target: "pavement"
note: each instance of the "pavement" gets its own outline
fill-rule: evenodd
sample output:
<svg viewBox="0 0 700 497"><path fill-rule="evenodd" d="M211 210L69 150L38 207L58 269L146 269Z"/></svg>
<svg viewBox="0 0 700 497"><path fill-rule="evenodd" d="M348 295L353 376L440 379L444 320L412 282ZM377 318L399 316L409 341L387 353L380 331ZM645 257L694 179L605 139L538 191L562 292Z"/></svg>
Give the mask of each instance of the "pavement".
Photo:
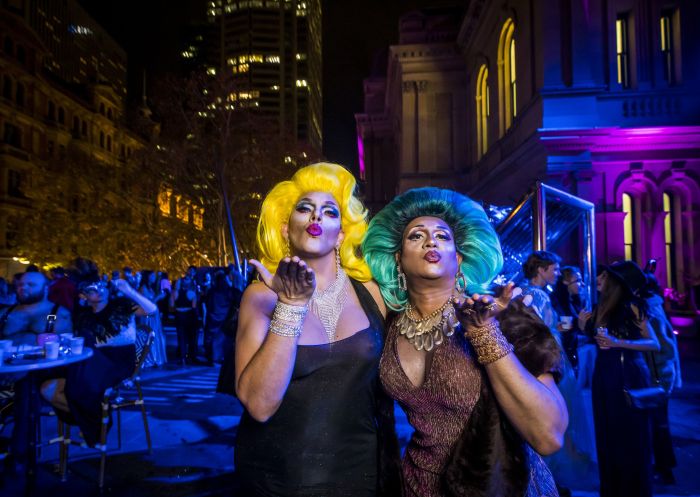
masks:
<svg viewBox="0 0 700 497"><path fill-rule="evenodd" d="M233 447L242 407L234 397L214 392L220 367L192 366L177 366L169 364L161 368L144 370L142 377L153 448L152 454L148 452L140 412L131 408L122 412L122 447L118 449L116 422L109 434L105 489L101 495L97 490L99 454L90 448L71 447L67 482L61 482L57 472L58 453L55 445L42 448L35 495L51 497L103 495L123 497L237 496L233 460ZM675 471L677 484L673 486L658 486L653 494L659 497L700 496L700 340L694 337L691 343L682 344L684 387L673 395L670 404L670 418L675 449L679 464ZM7 475L0 489L0 497L15 497L23 494L21 479ZM406 443L411 431L402 412L397 407L397 428L402 444ZM56 435L56 419L46 415L42 420L42 439L46 440ZM598 495L595 488L588 488L583 481L580 488L573 489L574 497L592 497ZM171 347L175 337L168 333L168 342Z"/></svg>

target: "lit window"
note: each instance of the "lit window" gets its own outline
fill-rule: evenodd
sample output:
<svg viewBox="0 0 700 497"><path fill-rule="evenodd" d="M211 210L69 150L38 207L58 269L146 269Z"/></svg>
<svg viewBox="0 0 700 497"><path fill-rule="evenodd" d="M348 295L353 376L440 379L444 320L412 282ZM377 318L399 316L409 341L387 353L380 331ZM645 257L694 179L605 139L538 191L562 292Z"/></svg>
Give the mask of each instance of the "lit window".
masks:
<svg viewBox="0 0 700 497"><path fill-rule="evenodd" d="M678 46L680 42L678 35L676 26L679 26L679 13L677 9L676 11L663 11L660 20L660 40L662 56L662 60L664 65L664 78L669 85L677 84L680 80L680 70L679 63L680 51Z"/></svg>
<svg viewBox="0 0 700 497"><path fill-rule="evenodd" d="M278 55L269 55L265 56L265 61L266 63L279 64L280 62L280 56Z"/></svg>
<svg viewBox="0 0 700 497"><path fill-rule="evenodd" d="M171 205L172 189L161 187L160 191L158 195L158 205L161 213L166 216L171 216Z"/></svg>
<svg viewBox="0 0 700 497"><path fill-rule="evenodd" d="M622 198L622 208L624 215L623 225L624 233L624 240L625 260L633 260L635 255L634 232L634 225L635 221L634 216L633 199L628 193L623 193Z"/></svg>
<svg viewBox="0 0 700 497"><path fill-rule="evenodd" d="M296 86L299 87L308 87L308 84L306 80L304 79L299 79L301 80L296 80Z"/></svg>
<svg viewBox="0 0 700 497"><path fill-rule="evenodd" d="M296 56L296 60L301 61L306 60L307 58L307 54L303 53L297 53Z"/></svg>
<svg viewBox="0 0 700 497"><path fill-rule="evenodd" d="M477 120L476 124L477 130L477 150L478 158L480 158L485 154L488 147L488 119L490 111L488 76L488 68L484 63L479 70L476 85L476 108Z"/></svg>
<svg viewBox="0 0 700 497"><path fill-rule="evenodd" d="M666 267L667 285L670 289L674 287L675 246L674 241L674 227L675 215L677 211L674 200L674 195L667 193L663 193L664 225L665 254L666 260Z"/></svg>
<svg viewBox="0 0 700 497"><path fill-rule="evenodd" d="M192 223L197 229L202 230L203 228L203 223L204 211L203 207L193 206L192 211Z"/></svg>
<svg viewBox="0 0 700 497"><path fill-rule="evenodd" d="M190 221L189 220L190 201L184 199L181 195L176 195L176 215L177 219L186 222Z"/></svg>
<svg viewBox="0 0 700 497"><path fill-rule="evenodd" d="M516 49L514 35L515 26L513 20L509 18L504 24L501 33L499 41L498 52L499 86L500 105L501 109L500 114L500 128L501 136L511 127L513 120L517 113L517 103L516 94L517 90L516 81Z"/></svg>
<svg viewBox="0 0 700 497"><path fill-rule="evenodd" d="M616 22L616 48L617 70L617 82L624 88L629 88L630 84L629 55L628 24L628 19L626 15L618 15Z"/></svg>

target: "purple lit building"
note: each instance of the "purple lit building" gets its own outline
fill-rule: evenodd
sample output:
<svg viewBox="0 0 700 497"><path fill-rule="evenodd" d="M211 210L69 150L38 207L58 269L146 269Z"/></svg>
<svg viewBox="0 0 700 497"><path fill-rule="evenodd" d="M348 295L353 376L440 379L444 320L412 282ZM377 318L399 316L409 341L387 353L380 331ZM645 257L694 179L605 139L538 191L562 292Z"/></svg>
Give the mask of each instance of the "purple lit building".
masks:
<svg viewBox="0 0 700 497"><path fill-rule="evenodd" d="M423 11L406 14L400 21L400 43L391 47L386 76L365 80L365 112L356 116L361 161L369 204L378 207L398 192L419 184L449 186L494 204L512 205L539 180L593 202L596 210L597 258L600 263L630 258L643 265L650 257L658 260L657 276L662 285L691 297L700 277L700 61L700 37L693 24L700 15L700 3L690 0L564 0L549 2L471 0L464 11ZM687 298L678 309L696 309L693 298Z"/></svg>

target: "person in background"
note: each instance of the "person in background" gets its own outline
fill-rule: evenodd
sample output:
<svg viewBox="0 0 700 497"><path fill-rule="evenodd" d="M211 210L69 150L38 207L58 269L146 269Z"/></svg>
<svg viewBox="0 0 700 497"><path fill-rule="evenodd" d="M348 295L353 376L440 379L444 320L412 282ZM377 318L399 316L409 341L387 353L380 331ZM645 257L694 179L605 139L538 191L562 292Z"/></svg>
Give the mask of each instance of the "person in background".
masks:
<svg viewBox="0 0 700 497"><path fill-rule="evenodd" d="M227 315L221 329L223 336L223 345L224 357L217 384L217 392L235 396L235 344L239 313L243 292L246 287L246 282L242 274L230 265L228 268L227 280L231 287L231 301L229 306Z"/></svg>
<svg viewBox="0 0 700 497"><path fill-rule="evenodd" d="M159 272L159 276L158 278L160 291L164 293L165 297L157 303L161 314L161 319L164 323L167 317L170 311L171 303L170 297L172 292L172 286L167 272Z"/></svg>
<svg viewBox="0 0 700 497"><path fill-rule="evenodd" d="M603 267L597 277L597 289L600 293L599 301L592 312L582 312L580 325L589 335L594 337L599 348L596 359L592 388L593 408L600 479L600 497L650 497L652 493L652 444L650 418L646 410L636 409L628 404L624 390L650 387L651 377L644 356L644 352L659 351L659 343L654 332L650 330L647 315L648 305L642 294L647 284L646 276L640 267L632 261L623 261Z"/></svg>
<svg viewBox="0 0 700 497"><path fill-rule="evenodd" d="M197 285L195 279L197 268L194 266L189 266L184 276L177 281L170 297L171 301L171 305L175 310L176 325L178 346L178 358L181 364L197 364L197 346L199 325L197 309L198 299Z"/></svg>
<svg viewBox="0 0 700 497"><path fill-rule="evenodd" d="M578 326L578 316L581 311L589 308L588 296L586 294L586 286L580 269L574 266L565 266L560 269L561 274L551 295L552 305L555 311L560 317L567 316L571 319L571 330L562 330L561 338L564 350L576 373L578 373L579 355L579 347L587 343L589 339Z"/></svg>
<svg viewBox="0 0 700 497"><path fill-rule="evenodd" d="M17 304L6 308L0 315L0 337L13 340L14 345L37 345L37 336L44 333L63 333L70 332L72 328L71 314L69 310L53 302L48 299L49 280L40 272L28 272L22 274L17 283Z"/></svg>
<svg viewBox="0 0 700 497"><path fill-rule="evenodd" d="M648 305L648 311L649 329L654 331L660 346L660 351L652 351L645 354L646 361L653 381L663 387L670 396L674 389L681 388L682 384L677 338L664 309L664 303L660 286L657 280L652 272L646 272L647 284L644 296ZM654 457L654 472L660 482L667 485L675 484L673 469L677 464L672 443L669 423L668 406L668 398L663 405L651 411L652 438Z"/></svg>
<svg viewBox="0 0 700 497"><path fill-rule="evenodd" d="M162 322L159 311L148 315L137 317L138 324L155 333L155 337L149 354L144 361L144 366L161 366L167 363L166 342L165 335L162 326ZM143 278L142 283L139 289L139 293L158 306L160 302L166 298L166 293L160 290L160 286L156 272L149 270L145 270L141 272Z"/></svg>
<svg viewBox="0 0 700 497"><path fill-rule="evenodd" d="M48 299L53 302L63 306L72 312L78 298L77 288L74 282L68 278L63 267L59 266L50 269L51 279L49 286Z"/></svg>
<svg viewBox="0 0 700 497"><path fill-rule="evenodd" d="M13 287L9 284L5 278L0 277L0 307L4 307L9 306L16 304L16 294Z"/></svg>
<svg viewBox="0 0 700 497"><path fill-rule="evenodd" d="M204 326L204 345L207 364L211 367L215 362L220 363L224 360L225 350L224 346L225 342L224 326L233 298L233 288L229 285L224 271L220 270L215 273L214 279L214 283L207 293L203 304L206 314L206 318Z"/></svg>
<svg viewBox="0 0 700 497"><path fill-rule="evenodd" d="M123 278L132 288L137 290L139 287L139 277L137 276L138 272L134 273L133 269L129 266L125 266L122 271L123 275Z"/></svg>
<svg viewBox="0 0 700 497"><path fill-rule="evenodd" d="M17 303L0 311L0 338L12 340L14 346L28 345L36 346L39 335L47 333L68 333L72 331L73 325L70 311L48 300L48 280L41 272L28 272L22 273L17 283ZM14 385L15 394L15 423L12 434L12 451L15 457L15 462L22 464L26 462L29 431L28 417L30 410L30 382L28 377L18 378Z"/></svg>
<svg viewBox="0 0 700 497"><path fill-rule="evenodd" d="M44 382L41 387L42 396L53 406L58 417L79 426L87 445L93 446L98 442L103 421L101 405L105 390L130 376L133 372L136 361L136 329L134 315L146 315L156 312L157 307L134 289L124 280L115 280L114 285L125 297L110 300L108 289L96 273L79 285L79 290L88 304L75 317L75 335L85 339L85 346L93 348L93 355L85 361L69 365L65 372L65 376Z"/></svg>
<svg viewBox="0 0 700 497"><path fill-rule="evenodd" d="M594 435L591 424L587 421L583 394L579 387L573 367L567 356L563 362L562 377L558 387L564 397L569 414L569 424L565 433L563 449L544 459L554 475L561 496L571 495L569 488L582 481L594 482L596 478ZM523 265L523 273L527 280L523 286L523 295L530 295L532 299L532 308L547 326L562 348L564 341L561 335L574 333L573 329L566 329L560 321L548 291L549 288L554 288L561 274L560 263L561 259L557 254L546 251L534 251ZM578 317L578 313L570 317Z"/></svg>

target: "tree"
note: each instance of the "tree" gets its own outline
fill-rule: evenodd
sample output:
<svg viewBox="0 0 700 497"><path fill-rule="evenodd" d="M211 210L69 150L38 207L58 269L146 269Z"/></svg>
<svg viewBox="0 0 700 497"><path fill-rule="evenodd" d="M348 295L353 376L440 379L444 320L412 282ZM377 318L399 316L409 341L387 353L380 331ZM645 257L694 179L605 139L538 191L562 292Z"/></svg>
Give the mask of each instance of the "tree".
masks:
<svg viewBox="0 0 700 497"><path fill-rule="evenodd" d="M107 161L90 152L90 148L73 142L61 156L50 160L44 165L36 168L31 188L24 192L32 205L28 214L18 222L17 249L26 258L43 266L64 265L78 255L94 260L104 272L127 265L174 271L178 270L189 261L207 262L197 242L203 237L193 227L169 220L162 220L157 214L156 193L141 167L129 161ZM173 250L173 242L178 249Z"/></svg>
<svg viewBox="0 0 700 497"><path fill-rule="evenodd" d="M169 190L182 201L203 208L205 213L205 228L216 241L217 263L222 265L235 259L230 236L221 236L228 224L226 206L228 201L238 249L244 254L254 254L256 226L262 198L276 182L290 177L298 166L309 162L313 154L310 148L298 144L290 136L281 136L275 116L265 115L258 106L258 95L242 87L232 77L212 76L200 72L183 79L169 78L164 81L154 99L154 112L161 124L161 132L150 148L143 149L143 162L158 182L160 191Z"/></svg>

